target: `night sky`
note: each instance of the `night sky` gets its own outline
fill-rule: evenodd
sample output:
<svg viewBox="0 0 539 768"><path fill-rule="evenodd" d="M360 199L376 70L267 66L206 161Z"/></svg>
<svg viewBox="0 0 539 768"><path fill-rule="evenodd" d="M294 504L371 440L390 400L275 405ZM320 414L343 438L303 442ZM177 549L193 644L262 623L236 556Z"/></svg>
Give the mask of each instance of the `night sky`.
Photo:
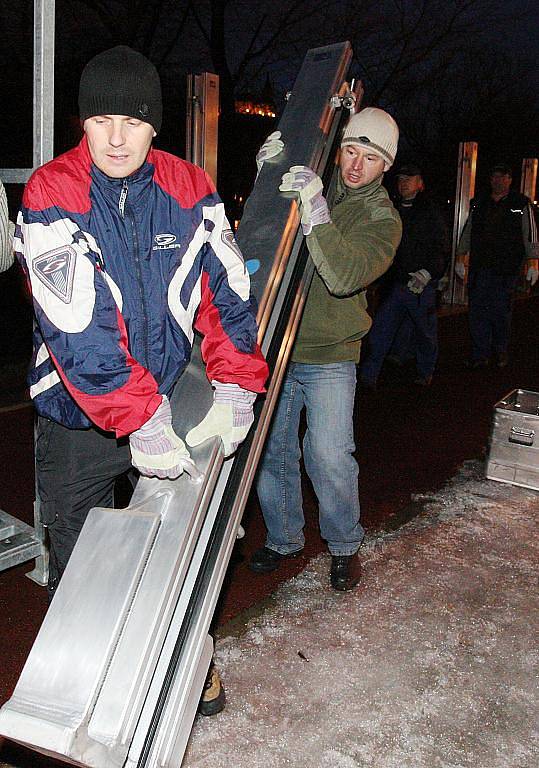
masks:
<svg viewBox="0 0 539 768"><path fill-rule="evenodd" d="M332 0L321 3L305 0L247 2L243 0L200 0L194 3L178 0L56 0L57 33L56 44L55 125L56 153L67 150L78 139L77 110L78 79L85 62L98 51L125 42L147 54L160 70L164 95L164 126L157 145L181 155L184 150L185 77L188 72L213 71L220 75L222 101L221 152L227 152L220 179L227 196L235 186L247 190L254 174L254 153L261 138L274 127L271 120L239 123L229 114L234 95L259 92L269 76L278 110L284 107L284 93L291 88L307 48L350 39L355 55L350 74L361 77L365 86L365 103L385 107L395 116L401 128L399 159L415 159L422 163L430 183L444 195L454 188L458 141L479 140L479 178L493 160L505 159L518 171L522 157L539 156L539 68L539 3L535 0ZM0 0L0 21L4 34L0 54L2 103L10 105L0 124L0 167L29 167L31 163L32 128L32 0ZM245 178L238 178L238 163Z"/></svg>

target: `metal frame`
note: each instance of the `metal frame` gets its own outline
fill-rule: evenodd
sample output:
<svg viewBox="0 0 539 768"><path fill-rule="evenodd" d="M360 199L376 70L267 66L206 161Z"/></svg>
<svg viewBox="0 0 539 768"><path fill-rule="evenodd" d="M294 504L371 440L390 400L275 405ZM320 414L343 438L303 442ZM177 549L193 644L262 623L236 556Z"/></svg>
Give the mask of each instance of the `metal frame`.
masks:
<svg viewBox="0 0 539 768"><path fill-rule="evenodd" d="M206 72L199 75L189 75L187 85L186 143L186 159L194 164L204 168L217 186L218 119L219 115L219 76Z"/></svg>
<svg viewBox="0 0 539 768"><path fill-rule="evenodd" d="M467 305L467 290L466 281L461 281L456 277L455 268L456 254L458 243L469 214L470 202L474 194L478 146L477 142L460 142L459 147L458 170L455 199L451 259L449 278L449 286L444 296L444 302L451 304Z"/></svg>
<svg viewBox="0 0 539 768"><path fill-rule="evenodd" d="M0 177L4 183L26 183L34 169L54 158L54 59L55 37L55 0L34 0L34 75L33 98L33 169L0 169ZM0 510L0 571L35 558L35 567L27 576L40 585L46 584L48 571L48 553L45 543L45 532L40 520L39 509L39 500L36 493L34 505L34 528Z"/></svg>
<svg viewBox="0 0 539 768"><path fill-rule="evenodd" d="M534 203L535 201L536 187L538 171L538 158L524 158L522 161L520 192L528 197Z"/></svg>
<svg viewBox="0 0 539 768"><path fill-rule="evenodd" d="M34 0L34 75L33 98L33 169L0 169L0 177L4 183L26 183L33 170L52 159L54 150L54 78L55 24L55 0Z"/></svg>

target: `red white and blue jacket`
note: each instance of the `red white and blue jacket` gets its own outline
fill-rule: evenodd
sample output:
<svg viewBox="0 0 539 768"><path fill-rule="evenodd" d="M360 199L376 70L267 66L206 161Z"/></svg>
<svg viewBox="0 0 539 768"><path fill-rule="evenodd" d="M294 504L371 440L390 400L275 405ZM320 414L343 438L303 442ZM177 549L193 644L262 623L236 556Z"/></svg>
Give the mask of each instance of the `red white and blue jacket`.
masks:
<svg viewBox="0 0 539 768"><path fill-rule="evenodd" d="M30 392L38 413L71 428L84 428L94 424L121 437L143 425L161 403L161 394L169 394L190 359L195 328L203 334L201 349L209 380L238 383L242 388L261 393L268 369L256 341L257 329L248 273L213 184L204 170L152 147L142 168L126 179L110 179L92 163L85 137L77 147L38 169L27 183L17 224L14 245L30 284L35 310L34 350L30 376Z"/></svg>

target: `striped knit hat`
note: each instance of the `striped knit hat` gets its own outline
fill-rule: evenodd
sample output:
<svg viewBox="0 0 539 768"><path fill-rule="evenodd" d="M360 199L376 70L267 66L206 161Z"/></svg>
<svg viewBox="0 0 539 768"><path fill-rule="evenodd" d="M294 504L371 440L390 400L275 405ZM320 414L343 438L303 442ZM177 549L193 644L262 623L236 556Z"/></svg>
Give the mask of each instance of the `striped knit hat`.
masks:
<svg viewBox="0 0 539 768"><path fill-rule="evenodd" d="M341 146L353 144L367 147L382 158L385 162L385 171L389 169L393 163L396 155L399 135L398 127L394 119L386 112L378 108L368 107L353 115L352 115L345 129Z"/></svg>

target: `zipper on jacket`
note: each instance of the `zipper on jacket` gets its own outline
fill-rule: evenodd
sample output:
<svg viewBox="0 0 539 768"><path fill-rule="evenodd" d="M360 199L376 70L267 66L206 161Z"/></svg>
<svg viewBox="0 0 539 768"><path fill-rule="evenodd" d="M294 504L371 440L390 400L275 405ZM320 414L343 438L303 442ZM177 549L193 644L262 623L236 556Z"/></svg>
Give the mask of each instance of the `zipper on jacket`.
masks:
<svg viewBox="0 0 539 768"><path fill-rule="evenodd" d="M143 317L143 344L144 360L139 361L149 370L149 346L148 315L146 299L144 291L142 275L138 236L136 228L135 219L130 207L127 203L128 189L127 179L124 179L119 202L119 210L122 217L129 220L131 238L135 271Z"/></svg>
<svg viewBox="0 0 539 768"><path fill-rule="evenodd" d="M124 179L118 205L120 214L125 219L125 207L127 199L128 193L128 186L127 181L128 180Z"/></svg>

